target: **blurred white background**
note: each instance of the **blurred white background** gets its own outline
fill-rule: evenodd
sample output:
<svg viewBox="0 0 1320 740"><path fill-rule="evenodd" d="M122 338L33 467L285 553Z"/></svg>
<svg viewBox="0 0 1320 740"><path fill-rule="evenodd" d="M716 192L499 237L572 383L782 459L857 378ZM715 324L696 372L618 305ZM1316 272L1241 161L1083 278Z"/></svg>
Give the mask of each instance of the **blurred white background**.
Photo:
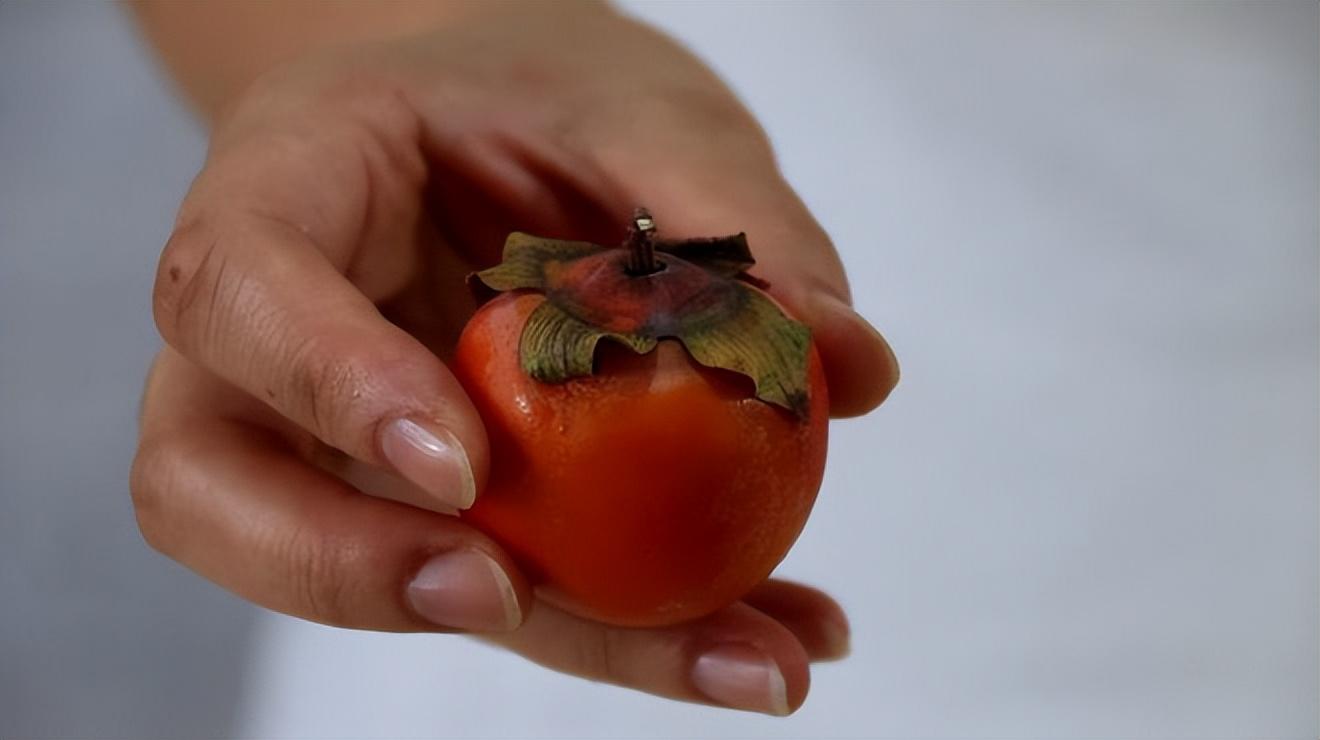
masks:
<svg viewBox="0 0 1320 740"><path fill-rule="evenodd" d="M903 363L904 380L885 408L865 419L834 424L826 483L813 519L780 574L826 587L849 609L855 632L852 658L817 668L807 705L783 721L678 704L551 674L459 637L351 634L256 611L148 552L136 536L125 486L140 379L155 340L147 302L156 254L206 144L113 6L0 3L0 736L519 737L1315 737L1320 730L1320 14L1317 4L678 3L626 3L626 8L679 36L727 77L767 125L788 174L842 250L860 309L889 336Z"/></svg>

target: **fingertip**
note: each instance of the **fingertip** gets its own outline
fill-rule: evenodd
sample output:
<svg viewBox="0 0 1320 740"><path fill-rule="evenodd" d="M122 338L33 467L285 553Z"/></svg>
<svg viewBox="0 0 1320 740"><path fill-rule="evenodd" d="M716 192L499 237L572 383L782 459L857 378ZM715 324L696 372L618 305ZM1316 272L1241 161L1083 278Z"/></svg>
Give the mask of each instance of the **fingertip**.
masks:
<svg viewBox="0 0 1320 740"><path fill-rule="evenodd" d="M788 707L787 715L794 713L805 703L810 687L810 659L804 646L795 639L786 650L782 649L776 657L785 680L785 695Z"/></svg>
<svg viewBox="0 0 1320 740"><path fill-rule="evenodd" d="M413 610L426 621L439 627L476 632L509 632L522 625L525 608L507 568L494 557L478 548L466 548L432 555L418 571L407 587L408 601Z"/></svg>
<svg viewBox="0 0 1320 740"><path fill-rule="evenodd" d="M851 631L846 619L840 622L826 621L821 622L822 643L823 648L818 655L812 656L815 661L835 661L847 658L851 653Z"/></svg>
<svg viewBox="0 0 1320 740"><path fill-rule="evenodd" d="M476 485L470 457L465 447L455 434L432 420L403 417L389 421L381 426L379 446L383 457L398 473L434 498L439 506L461 510L469 508L476 500Z"/></svg>
<svg viewBox="0 0 1320 740"><path fill-rule="evenodd" d="M505 631L520 626L532 597L530 588L511 556L484 534L454 519L360 495L343 481L303 459L277 432L250 422L213 418L213 399L200 389L182 394L168 407L171 418L139 454L133 478L134 503L146 538L157 549L213 581L262 606L324 624L351 628L397 631L434 631L438 630ZM437 609L429 619L418 607L416 590ZM444 553L458 557L434 566L434 559Z"/></svg>
<svg viewBox="0 0 1320 740"><path fill-rule="evenodd" d="M799 707L806 695L794 696L796 702L790 700L788 679L778 661L766 652L750 644L727 643L710 648L697 657L692 668L691 679L695 688L710 701L731 708L758 712L775 716L787 716Z"/></svg>
<svg viewBox="0 0 1320 740"><path fill-rule="evenodd" d="M797 583L780 580L770 580L760 585L743 599L747 604L776 620L790 631L803 646L811 662L842 660L850 653L851 627L843 608L831 597L817 589Z"/></svg>
<svg viewBox="0 0 1320 740"><path fill-rule="evenodd" d="M427 370L404 373L395 381L398 394L408 399L403 405L388 404L375 426L375 459L415 488L404 502L417 504L420 497L422 507L451 514L471 507L484 486L489 467L489 445L482 419L452 372L436 360ZM399 498L387 493L386 498Z"/></svg>
<svg viewBox="0 0 1320 740"><path fill-rule="evenodd" d="M810 688L810 663L805 653L799 645L791 656L779 655L777 659L782 678L782 687L784 702L783 711L775 714L777 716L789 716L795 713L805 704Z"/></svg>
<svg viewBox="0 0 1320 740"><path fill-rule="evenodd" d="M692 667L694 684L704 695L722 705L778 716L786 716L796 711L806 700L810 685L810 658L808 649L787 625L748 604L739 604L699 622L705 647ZM733 685L719 692L720 686L712 683L711 678L720 678ZM725 674L712 676L713 669L718 669L725 662ZM723 654L739 661L722 661L717 658ZM708 674L698 681L699 673L704 669ZM718 657L712 661L712 652Z"/></svg>
<svg viewBox="0 0 1320 740"><path fill-rule="evenodd" d="M484 421L451 367L443 367L442 401L435 416L444 428L451 433L455 442L461 449L466 461L466 477L473 500L483 492L489 473L490 449Z"/></svg>
<svg viewBox="0 0 1320 740"><path fill-rule="evenodd" d="M814 319L811 324L816 344L824 365L831 401L831 414L837 417L860 416L880 406L889 396L899 381L900 369L896 356L886 339L864 318L846 303L833 295L819 294L813 303Z"/></svg>

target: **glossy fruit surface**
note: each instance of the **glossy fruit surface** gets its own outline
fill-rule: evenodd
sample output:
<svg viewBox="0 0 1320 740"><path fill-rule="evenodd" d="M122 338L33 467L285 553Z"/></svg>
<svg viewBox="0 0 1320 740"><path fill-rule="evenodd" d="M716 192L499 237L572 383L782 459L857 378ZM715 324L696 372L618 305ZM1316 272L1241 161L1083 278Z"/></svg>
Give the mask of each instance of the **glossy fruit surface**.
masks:
<svg viewBox="0 0 1320 740"><path fill-rule="evenodd" d="M752 380L742 374L699 366L677 341L663 339L653 351L642 355L606 339L599 343L592 375L549 384L531 378L519 363L520 339L531 313L547 299L541 292L515 291L501 294L478 311L460 337L453 368L486 423L492 454L489 481L475 505L461 516L507 547L537 585L540 597L584 617L627 626L663 625L702 616L737 600L769 575L801 532L818 491L825 463L828 401L822 368L814 347L807 352L807 404L800 414L755 398Z"/></svg>

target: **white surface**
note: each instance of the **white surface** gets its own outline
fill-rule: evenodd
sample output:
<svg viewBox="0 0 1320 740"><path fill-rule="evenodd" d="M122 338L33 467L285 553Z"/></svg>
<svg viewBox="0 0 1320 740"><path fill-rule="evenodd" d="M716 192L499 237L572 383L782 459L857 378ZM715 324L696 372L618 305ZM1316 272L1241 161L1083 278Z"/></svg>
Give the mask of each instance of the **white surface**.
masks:
<svg viewBox="0 0 1320 740"><path fill-rule="evenodd" d="M810 699L795 717L777 720L677 704L553 675L460 638L346 633L272 616L261 625L242 714L244 734L259 736L881 737L1316 736L1318 716L1317 425L1318 248L1317 6L1197 4L629 4L629 8L685 39L732 81L771 130L789 176L839 243L864 312L889 335L903 362L905 379L887 406L871 418L834 425L828 480L815 516L781 573L830 589L849 608L856 634L852 659L816 670Z"/></svg>

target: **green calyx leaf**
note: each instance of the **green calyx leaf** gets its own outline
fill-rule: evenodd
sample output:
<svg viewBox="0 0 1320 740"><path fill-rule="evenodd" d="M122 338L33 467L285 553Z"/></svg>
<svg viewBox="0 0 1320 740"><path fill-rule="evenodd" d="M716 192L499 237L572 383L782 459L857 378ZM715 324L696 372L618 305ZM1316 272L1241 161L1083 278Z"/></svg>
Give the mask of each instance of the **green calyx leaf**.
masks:
<svg viewBox="0 0 1320 740"><path fill-rule="evenodd" d="M624 334L602 331L570 315L549 300L536 307L529 317L520 339L520 361L525 372L542 382L557 383L592 374L595 349L600 340L607 337L630 347L640 355L655 349L657 338L633 334Z"/></svg>
<svg viewBox="0 0 1320 740"><path fill-rule="evenodd" d="M542 238L515 232L506 241L502 263L471 276L494 291L533 290L543 292L547 299L530 314L520 339L520 364L530 376L545 383L560 383L592 374L595 349L602 338L619 342L641 355L651 351L663 337L678 339L698 364L737 372L754 380L756 397L805 417L809 401L807 366L811 340L810 329L785 315L778 305L752 285L765 285L745 273L754 263L745 235L689 240L653 240L654 225L646 215L647 231L631 233L631 251L583 242ZM633 272L642 239L655 270L644 273Z"/></svg>
<svg viewBox="0 0 1320 740"><path fill-rule="evenodd" d="M752 287L738 284L739 306L718 324L694 326L677 336L696 361L705 366L730 370L746 375L754 381L757 398L800 413L805 411L808 401L806 375L811 336L809 328L786 317L776 304Z"/></svg>
<svg viewBox="0 0 1320 740"><path fill-rule="evenodd" d="M602 247L586 242L560 240L538 237L515 231L507 237L503 252L502 262L496 266L472 275L493 290L502 292L518 289L545 289L545 268L552 262L570 262L578 258L603 251Z"/></svg>

